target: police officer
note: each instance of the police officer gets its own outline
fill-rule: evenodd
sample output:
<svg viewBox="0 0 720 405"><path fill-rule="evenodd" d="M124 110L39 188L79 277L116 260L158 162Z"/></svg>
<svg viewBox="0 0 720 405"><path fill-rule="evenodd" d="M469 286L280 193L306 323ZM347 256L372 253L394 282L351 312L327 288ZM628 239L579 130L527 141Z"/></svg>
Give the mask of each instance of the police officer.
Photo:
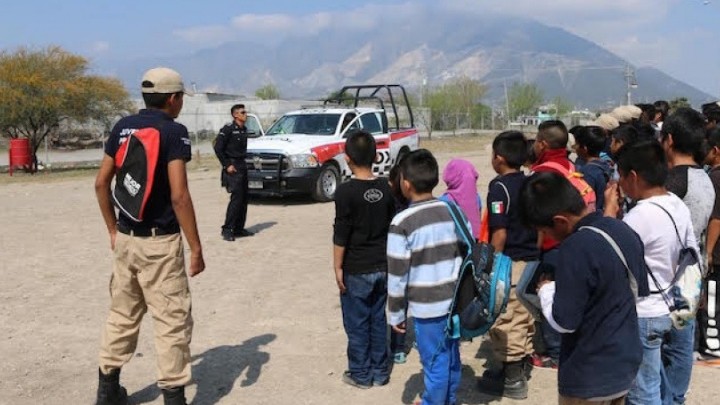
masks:
<svg viewBox="0 0 720 405"><path fill-rule="evenodd" d="M223 127L216 138L214 149L216 154L222 165L222 184L231 195L227 209L225 222L222 228L222 238L227 241L234 241L236 237L245 237L255 235L245 228L248 200L248 180L245 159L247 147L247 139L250 134L245 125L247 118L247 113L243 104L232 105L231 112L233 122Z"/></svg>

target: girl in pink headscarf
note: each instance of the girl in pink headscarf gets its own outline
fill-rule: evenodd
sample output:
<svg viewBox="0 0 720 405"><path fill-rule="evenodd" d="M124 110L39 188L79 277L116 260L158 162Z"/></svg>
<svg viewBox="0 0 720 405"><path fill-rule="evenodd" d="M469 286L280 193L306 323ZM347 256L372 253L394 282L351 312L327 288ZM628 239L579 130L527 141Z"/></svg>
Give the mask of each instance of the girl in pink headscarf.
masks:
<svg viewBox="0 0 720 405"><path fill-rule="evenodd" d="M478 173L471 163L462 159L452 159L445 168L443 174L443 180L447 185L448 189L439 199L454 202L460 207L470 223L472 227L472 234L477 238L479 234L481 221L481 212L482 206L480 197L478 193L476 184L478 177Z"/></svg>

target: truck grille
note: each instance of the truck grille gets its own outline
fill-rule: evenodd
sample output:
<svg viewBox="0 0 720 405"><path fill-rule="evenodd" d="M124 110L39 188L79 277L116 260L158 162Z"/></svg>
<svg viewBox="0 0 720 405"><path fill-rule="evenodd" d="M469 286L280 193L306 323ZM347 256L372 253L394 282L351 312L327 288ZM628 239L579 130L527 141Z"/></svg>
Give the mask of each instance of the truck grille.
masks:
<svg viewBox="0 0 720 405"><path fill-rule="evenodd" d="M246 161L246 166L248 171L271 171L276 172L280 169L287 170L288 162L284 155L268 153L247 153L245 161Z"/></svg>

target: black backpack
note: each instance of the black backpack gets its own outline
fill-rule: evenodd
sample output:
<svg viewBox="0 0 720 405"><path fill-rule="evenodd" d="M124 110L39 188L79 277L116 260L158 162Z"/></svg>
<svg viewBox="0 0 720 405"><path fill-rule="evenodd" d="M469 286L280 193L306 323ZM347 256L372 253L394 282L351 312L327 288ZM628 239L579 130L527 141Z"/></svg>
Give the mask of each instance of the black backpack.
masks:
<svg viewBox="0 0 720 405"><path fill-rule="evenodd" d="M159 155L160 145L160 126L154 126L136 130L126 138L125 142L121 144L115 156L116 177L112 195L115 205L129 218L137 222L142 222L145 208L152 192Z"/></svg>

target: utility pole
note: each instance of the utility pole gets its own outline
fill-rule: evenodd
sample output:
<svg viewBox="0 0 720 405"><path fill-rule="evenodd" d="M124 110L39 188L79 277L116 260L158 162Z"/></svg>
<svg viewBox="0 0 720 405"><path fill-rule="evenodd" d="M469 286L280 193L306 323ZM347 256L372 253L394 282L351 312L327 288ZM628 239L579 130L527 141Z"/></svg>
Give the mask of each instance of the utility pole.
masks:
<svg viewBox="0 0 720 405"><path fill-rule="evenodd" d="M631 98L631 89L637 88L638 86L635 75L635 72L628 63L625 68L625 72L624 74L626 81L626 105L632 105Z"/></svg>
<svg viewBox="0 0 720 405"><path fill-rule="evenodd" d="M508 123L508 126L511 120L510 113L509 99L508 94L507 84L506 79L503 80L504 84L504 88L506 107L506 111Z"/></svg>

